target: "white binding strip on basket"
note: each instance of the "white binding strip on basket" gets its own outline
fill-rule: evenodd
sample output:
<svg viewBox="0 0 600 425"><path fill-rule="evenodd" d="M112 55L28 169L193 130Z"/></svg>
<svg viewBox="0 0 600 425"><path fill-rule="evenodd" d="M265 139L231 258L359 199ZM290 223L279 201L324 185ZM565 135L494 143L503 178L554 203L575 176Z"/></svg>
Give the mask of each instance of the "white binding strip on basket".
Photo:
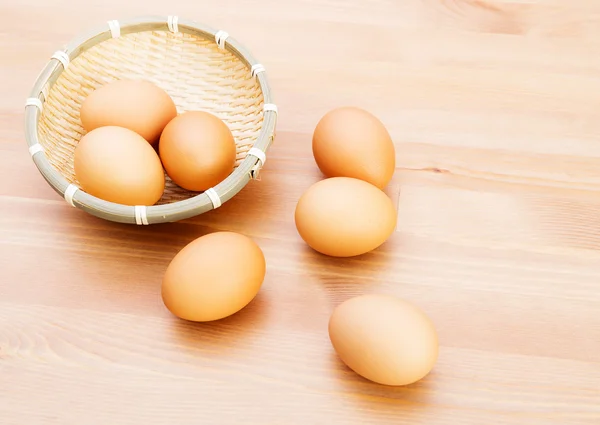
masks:
<svg viewBox="0 0 600 425"><path fill-rule="evenodd" d="M26 107L31 106L35 106L39 109L40 113L43 111L43 104L40 99L36 98L28 98L25 105Z"/></svg>
<svg viewBox="0 0 600 425"><path fill-rule="evenodd" d="M276 113L274 114L278 114L278 109L276 104L270 103L265 103L263 106L263 110L264 112L268 112L270 111Z"/></svg>
<svg viewBox="0 0 600 425"><path fill-rule="evenodd" d="M73 198L79 187L73 184L69 184L69 185L65 191L64 196L65 200L72 206L75 207L75 206Z"/></svg>
<svg viewBox="0 0 600 425"><path fill-rule="evenodd" d="M178 27L178 16L169 15L168 17L168 21L167 22L169 30L174 33L178 33L179 32Z"/></svg>
<svg viewBox="0 0 600 425"><path fill-rule="evenodd" d="M214 188L210 188L204 192L208 195L213 205L214 210L215 209L219 208L222 204L222 203L219 196Z"/></svg>
<svg viewBox="0 0 600 425"><path fill-rule="evenodd" d="M29 147L29 152L32 157L36 154L44 151L44 149L40 143L37 143Z"/></svg>
<svg viewBox="0 0 600 425"><path fill-rule="evenodd" d="M57 51L53 54L52 59L56 59L62 63L64 69L66 69L70 63L70 59L67 53L63 51Z"/></svg>
<svg viewBox="0 0 600 425"><path fill-rule="evenodd" d="M121 33L120 26L119 22L116 20L111 20L107 22L110 29L112 38L116 38L120 37Z"/></svg>
<svg viewBox="0 0 600 425"><path fill-rule="evenodd" d="M253 147L248 151L247 155L251 155L257 157L260 161L262 166L263 165L264 165L266 161L266 153L261 150L255 147Z"/></svg>
<svg viewBox="0 0 600 425"><path fill-rule="evenodd" d="M259 73L264 72L266 71L265 67L261 64L254 64L251 69L251 76L254 77Z"/></svg>
<svg viewBox="0 0 600 425"><path fill-rule="evenodd" d="M226 31L220 30L216 32L215 36L215 40L217 44L220 49L224 49L225 47L225 42L229 35Z"/></svg>
<svg viewBox="0 0 600 425"><path fill-rule="evenodd" d="M147 216L147 207L145 206L135 206L134 208L135 212L135 216L136 224L139 225L147 225L149 224Z"/></svg>

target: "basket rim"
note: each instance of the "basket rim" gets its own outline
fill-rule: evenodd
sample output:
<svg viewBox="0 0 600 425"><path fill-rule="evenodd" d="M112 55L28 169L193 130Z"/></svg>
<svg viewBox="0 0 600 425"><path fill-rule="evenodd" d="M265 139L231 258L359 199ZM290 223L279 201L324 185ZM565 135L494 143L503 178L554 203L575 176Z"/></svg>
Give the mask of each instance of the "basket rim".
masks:
<svg viewBox="0 0 600 425"><path fill-rule="evenodd" d="M277 116L277 108L274 103L264 66L258 62L246 48L223 30L218 30L197 22L173 16L146 16L108 22L104 25L78 35L65 45L63 49L55 53L37 77L25 107L25 137L31 157L39 171L50 186L72 206L83 210L92 215L114 222L143 225L178 221L195 216L219 207L241 191L251 179L257 179L259 172L263 165L263 159L274 139ZM87 193L77 186L69 183L63 175L50 164L39 141L38 128L41 112L49 90L70 62L91 47L115 37L128 34L148 31L180 32L198 36L214 41L219 47L232 53L246 65L253 77L257 78L263 97L263 119L260 132L257 139L251 148L256 153L248 154L227 178L210 189L187 199L162 205L140 206L130 206L103 200Z"/></svg>

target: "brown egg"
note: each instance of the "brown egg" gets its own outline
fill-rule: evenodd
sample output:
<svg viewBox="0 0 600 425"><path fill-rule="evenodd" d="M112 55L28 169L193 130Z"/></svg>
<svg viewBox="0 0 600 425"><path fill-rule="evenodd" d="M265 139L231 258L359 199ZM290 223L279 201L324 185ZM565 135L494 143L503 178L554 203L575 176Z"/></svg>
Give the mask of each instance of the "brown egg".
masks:
<svg viewBox="0 0 600 425"><path fill-rule="evenodd" d="M363 180L383 189L392 178L395 168L395 148L390 136L383 124L375 116L364 110L354 107L342 107L328 112L319 122L314 132L312 146L315 159L320 170L328 177L351 177Z"/></svg>
<svg viewBox="0 0 600 425"><path fill-rule="evenodd" d="M92 195L104 200L126 205L153 205L160 199L164 191L165 181L164 172L159 158L151 145L140 135L130 130L121 127L107 126L93 130L82 137L75 150L74 159L74 168L76 176L83 190Z"/></svg>
<svg viewBox="0 0 600 425"><path fill-rule="evenodd" d="M363 254L376 248L386 241L395 229L397 215L392 202L386 194L375 186L361 180L344 177L324 179L310 187L300 198L295 211L295 221L299 234L310 247L324 254L337 257L347 257Z"/></svg>
<svg viewBox="0 0 600 425"><path fill-rule="evenodd" d="M236 145L232 134L227 125L216 116L206 112L196 111L190 111L178 116L169 123L164 130L160 139L159 148L160 156L167 173L174 182L183 188L193 191L204 191L216 185L225 179L233 170L236 159Z"/></svg>
<svg viewBox="0 0 600 425"><path fill-rule="evenodd" d="M411 384L421 379L431 371L438 357L438 338L433 324L423 311L410 303L392 296L371 294L352 298L339 305L334 311L329 322L329 334L333 347L343 362L361 376L377 383L396 386Z"/></svg>
<svg viewBox="0 0 600 425"><path fill-rule="evenodd" d="M139 134L149 142L153 144L157 142L163 129L177 114L176 105L167 93L149 81L141 80L119 80L103 86L91 93L84 101L81 107L80 114L83 128L88 131L105 126L118 126L127 128Z"/></svg>
<svg viewBox="0 0 600 425"><path fill-rule="evenodd" d="M262 284L266 270L265 258L259 246L249 238L243 235L231 232L217 232L200 237L183 248L174 258L168 267L162 283L162 296L165 306L175 315L185 320L202 322L217 320L234 314L247 305L257 294Z"/></svg>

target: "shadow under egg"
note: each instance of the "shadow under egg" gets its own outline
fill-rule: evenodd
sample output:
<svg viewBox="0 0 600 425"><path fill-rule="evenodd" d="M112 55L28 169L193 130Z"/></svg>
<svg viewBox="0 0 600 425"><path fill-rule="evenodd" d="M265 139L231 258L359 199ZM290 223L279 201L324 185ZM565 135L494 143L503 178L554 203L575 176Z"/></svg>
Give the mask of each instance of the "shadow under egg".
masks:
<svg viewBox="0 0 600 425"><path fill-rule="evenodd" d="M343 363L332 347L330 354L328 369L341 397L350 398L354 407L362 412L372 412L380 416L384 414L399 415L409 414L413 417L427 411L434 402L435 394L435 370L422 379L412 384L401 386L392 386L375 383L359 375Z"/></svg>
<svg viewBox="0 0 600 425"><path fill-rule="evenodd" d="M305 270L311 278L321 282L326 285L339 290L340 286L346 289L353 287L361 291L364 290L366 285L370 286L374 284L378 284L380 278L384 277L390 266L394 261L393 251L385 249L384 245L370 252L358 256L350 257L334 257L319 253L304 243L303 247L299 252L300 260L305 266Z"/></svg>
<svg viewBox="0 0 600 425"><path fill-rule="evenodd" d="M197 322L189 321L173 316L171 325L174 337L182 348L192 352L207 352L222 355L232 355L245 347L253 345L261 336L261 331L268 320L269 303L264 295L260 293L245 307L236 313L222 319L206 322Z"/></svg>

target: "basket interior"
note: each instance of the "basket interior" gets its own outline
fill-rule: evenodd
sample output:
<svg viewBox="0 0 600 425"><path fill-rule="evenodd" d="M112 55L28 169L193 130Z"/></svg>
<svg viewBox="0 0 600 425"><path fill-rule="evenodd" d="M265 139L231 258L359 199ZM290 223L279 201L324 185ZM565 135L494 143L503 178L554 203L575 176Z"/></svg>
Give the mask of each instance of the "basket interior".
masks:
<svg viewBox="0 0 600 425"><path fill-rule="evenodd" d="M82 127L79 113L82 102L94 90L112 81L120 79L147 79L163 89L173 98L179 113L191 110L201 110L213 113L225 122L233 133L237 146L237 167L258 138L263 120L263 96L258 80L250 76L250 70L239 58L229 51L219 49L215 41L187 34L164 31L148 31L129 34L102 42L90 48L73 60L49 91L38 127L38 136L49 162L71 183L78 184L74 171L73 160L75 147L85 132ZM167 176L164 194L157 204L171 203L197 195L174 184Z"/></svg>

